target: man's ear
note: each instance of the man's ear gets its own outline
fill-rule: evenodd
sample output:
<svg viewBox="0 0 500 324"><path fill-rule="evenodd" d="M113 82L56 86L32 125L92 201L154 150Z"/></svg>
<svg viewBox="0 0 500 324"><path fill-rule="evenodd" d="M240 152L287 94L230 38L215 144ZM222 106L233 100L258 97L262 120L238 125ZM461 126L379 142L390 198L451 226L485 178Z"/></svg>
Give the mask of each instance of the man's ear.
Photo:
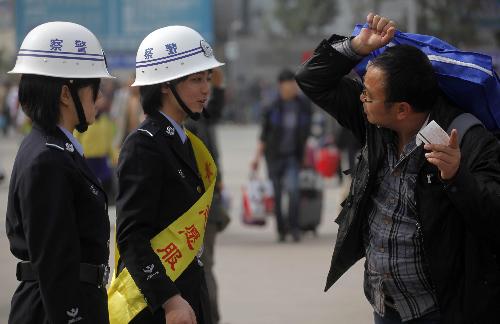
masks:
<svg viewBox="0 0 500 324"><path fill-rule="evenodd" d="M60 100L60 101L63 106L67 106L71 105L72 101L72 98L71 93L68 86L67 85L63 85L61 89Z"/></svg>
<svg viewBox="0 0 500 324"><path fill-rule="evenodd" d="M405 102L400 102L396 103L396 109L397 119L400 120L406 119L413 111L413 109L409 103Z"/></svg>

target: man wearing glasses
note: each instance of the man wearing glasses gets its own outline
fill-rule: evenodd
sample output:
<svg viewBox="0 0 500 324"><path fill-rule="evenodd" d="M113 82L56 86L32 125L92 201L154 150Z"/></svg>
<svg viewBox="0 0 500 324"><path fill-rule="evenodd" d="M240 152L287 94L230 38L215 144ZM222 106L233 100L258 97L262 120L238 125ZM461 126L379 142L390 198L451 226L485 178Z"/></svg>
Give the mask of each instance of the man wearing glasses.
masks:
<svg viewBox="0 0 500 324"><path fill-rule="evenodd" d="M310 59L301 66L296 76L299 86L318 105L330 114L343 126L351 130L363 146L353 177L350 192L336 221L339 225L337 239L326 284L326 291L358 260L365 257L364 292L373 309L375 323L497 323L500 312L500 262L495 253L500 245L498 230L500 223L500 148L494 137L481 126L470 128L459 146L457 130L452 130L448 145L422 144L415 138L418 132L433 120L445 130L461 111L450 103L440 92L433 69L426 55L416 48L406 45L397 45L389 48L369 63L363 83L346 76L362 58L371 52L388 44L395 34L395 23L386 18L370 13L367 17L368 26L352 39L334 35L320 43Z"/></svg>

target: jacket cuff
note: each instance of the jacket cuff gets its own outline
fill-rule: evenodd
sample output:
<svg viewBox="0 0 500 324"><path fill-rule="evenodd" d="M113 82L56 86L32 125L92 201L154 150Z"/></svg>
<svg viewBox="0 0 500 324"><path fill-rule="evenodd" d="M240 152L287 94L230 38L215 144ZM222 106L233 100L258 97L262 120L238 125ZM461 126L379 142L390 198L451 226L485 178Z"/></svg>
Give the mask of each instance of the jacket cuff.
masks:
<svg viewBox="0 0 500 324"><path fill-rule="evenodd" d="M144 299L148 306L149 310L153 313L161 309L163 305L167 300L176 295L180 293L178 289L173 285L165 284L158 288L158 290L161 290L161 293L153 294L148 298L144 295Z"/></svg>
<svg viewBox="0 0 500 324"><path fill-rule="evenodd" d="M360 56L353 50L351 46L350 41L353 37L345 37L336 35L332 35L328 40L324 39L317 47L315 50L316 53L320 53L331 57L336 56L341 56L351 62L356 64L365 56Z"/></svg>
<svg viewBox="0 0 500 324"><path fill-rule="evenodd" d="M335 43L341 42L347 39L351 39L354 37L348 37L334 34L328 38L327 42L331 45Z"/></svg>
<svg viewBox="0 0 500 324"><path fill-rule="evenodd" d="M472 176L466 167L464 167L461 165L458 170L454 177L448 180L440 179L442 181L445 191L453 202L462 210L467 210L468 208L467 200L464 200L464 197L473 197L475 196L474 192L469 192L469 190L475 191L475 186L470 186L474 181Z"/></svg>
<svg viewBox="0 0 500 324"><path fill-rule="evenodd" d="M352 60L357 61L361 60L364 56L360 55L356 53L352 46L350 37L345 39L341 41L331 44L332 47L338 52Z"/></svg>

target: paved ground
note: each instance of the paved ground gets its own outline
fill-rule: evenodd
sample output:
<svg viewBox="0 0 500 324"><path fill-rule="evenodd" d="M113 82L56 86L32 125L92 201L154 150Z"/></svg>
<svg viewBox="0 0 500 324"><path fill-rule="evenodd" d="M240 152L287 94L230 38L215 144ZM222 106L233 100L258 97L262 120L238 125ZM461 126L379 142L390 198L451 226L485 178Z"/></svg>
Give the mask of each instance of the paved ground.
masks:
<svg viewBox="0 0 500 324"><path fill-rule="evenodd" d="M240 221L240 199L241 187L247 178L249 162L254 153L257 128L253 126L222 126L218 133L222 153L225 184L233 195L232 222L226 230L218 238L216 254L216 273L219 283L222 323L227 324L327 324L334 323L351 324L372 323L372 310L362 294L362 263L356 264L328 293L324 293L323 289L335 238L337 227L333 220L337 213L341 190L334 180L326 183L325 200L322 223L319 229L319 237L306 236L300 244L275 244L274 222L272 220L263 228L250 228L242 225ZM0 185L0 323L7 323L10 299L17 285L15 278L15 258L10 254L5 232L5 213L7 197L7 186L5 182ZM19 139L10 138L6 140L0 137L0 165L10 172ZM110 210L110 221L114 223L114 210Z"/></svg>

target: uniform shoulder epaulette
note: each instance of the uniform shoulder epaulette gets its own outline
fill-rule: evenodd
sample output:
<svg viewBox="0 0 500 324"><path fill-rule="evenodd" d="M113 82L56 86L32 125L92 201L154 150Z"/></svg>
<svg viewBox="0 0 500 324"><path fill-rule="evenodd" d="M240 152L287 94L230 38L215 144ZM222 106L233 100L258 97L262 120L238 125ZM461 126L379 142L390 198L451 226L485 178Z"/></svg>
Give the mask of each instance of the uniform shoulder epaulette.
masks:
<svg viewBox="0 0 500 324"><path fill-rule="evenodd" d="M62 151L65 151L65 145L63 141L58 138L49 135L49 136L46 137L46 141L45 145L50 148Z"/></svg>
<svg viewBox="0 0 500 324"><path fill-rule="evenodd" d="M50 148L62 151L67 151L71 153L75 152L75 148L73 144L69 141L65 141L53 136L47 136L45 145Z"/></svg>
<svg viewBox="0 0 500 324"><path fill-rule="evenodd" d="M145 135L150 137L154 137L161 129L161 127L158 123L154 121L150 121L140 126L137 130L137 132L138 132Z"/></svg>
<svg viewBox="0 0 500 324"><path fill-rule="evenodd" d="M57 144L53 143L46 142L45 144L47 147L59 150L64 151L65 149Z"/></svg>

